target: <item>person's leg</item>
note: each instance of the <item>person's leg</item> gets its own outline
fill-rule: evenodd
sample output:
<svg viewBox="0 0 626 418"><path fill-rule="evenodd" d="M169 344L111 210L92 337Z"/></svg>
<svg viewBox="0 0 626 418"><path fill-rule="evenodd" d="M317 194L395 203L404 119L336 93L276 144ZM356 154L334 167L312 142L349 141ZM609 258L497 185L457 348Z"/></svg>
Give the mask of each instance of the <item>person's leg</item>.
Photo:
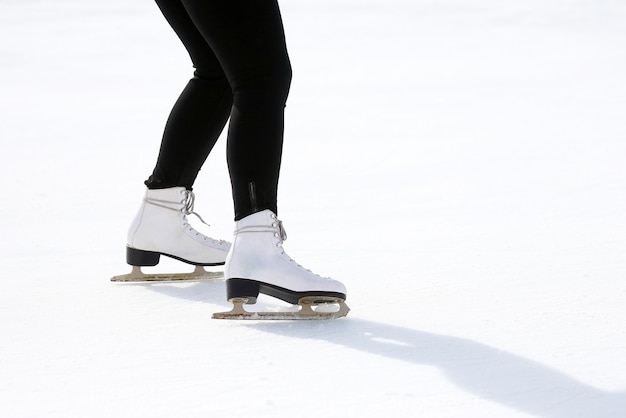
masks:
<svg viewBox="0 0 626 418"><path fill-rule="evenodd" d="M146 183L149 189L160 189L179 186L191 189L199 171L222 131L230 114L232 103L232 91L219 62L209 46L190 18L188 13L180 0L156 0L157 5L186 48L196 69L193 77L182 92L171 112L165 128L158 159L152 174Z"/></svg>
<svg viewBox="0 0 626 418"><path fill-rule="evenodd" d="M284 109L291 81L291 68L287 52L282 21L276 0L182 0L191 18L215 53L230 83L234 98L228 137L227 153L234 198L236 225L234 239L225 266L225 273L228 299L255 303L260 292L280 298L291 303L300 303L303 299L312 303L339 302L344 306L335 316L341 316L348 312L345 307L346 290L343 283L316 275L297 264L283 251L282 244L286 237L285 231L277 217L277 190L283 143ZM231 315L238 317L240 312Z"/></svg>
<svg viewBox="0 0 626 418"><path fill-rule="evenodd" d="M284 109L291 81L291 67L287 51L281 15L276 0L181 0L194 23L215 54L228 79L233 95L233 104L228 135L227 155L232 187L236 220L265 209L277 212L277 191L283 143Z"/></svg>
<svg viewBox="0 0 626 418"><path fill-rule="evenodd" d="M187 49L195 68L194 77L186 86L172 110L164 132L158 159L152 175L145 183L148 189L138 212L128 231L127 244L127 263L134 266L152 266L158 263L161 255L166 255L194 265L215 265L224 264L230 246L227 242L210 238L195 230L188 222L187 215L193 212L194 195L191 189L199 171L223 129L228 118L232 104L232 91L218 60L192 21L180 0L156 0L164 15Z"/></svg>

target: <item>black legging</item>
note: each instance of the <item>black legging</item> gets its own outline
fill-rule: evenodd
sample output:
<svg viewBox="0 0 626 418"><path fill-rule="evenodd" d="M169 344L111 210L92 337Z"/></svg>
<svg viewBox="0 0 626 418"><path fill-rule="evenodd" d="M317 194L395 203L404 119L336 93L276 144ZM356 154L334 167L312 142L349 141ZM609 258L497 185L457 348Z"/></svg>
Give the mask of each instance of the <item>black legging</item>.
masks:
<svg viewBox="0 0 626 418"><path fill-rule="evenodd" d="M156 166L146 185L152 189L182 186L191 189L199 171L230 117L227 145L227 159L232 187L236 221L259 210L270 209L277 214L277 190L282 151L284 120L284 109L291 81L291 67L286 48L282 21L277 0L155 0L160 9L189 52L195 71L173 108L166 125Z"/></svg>

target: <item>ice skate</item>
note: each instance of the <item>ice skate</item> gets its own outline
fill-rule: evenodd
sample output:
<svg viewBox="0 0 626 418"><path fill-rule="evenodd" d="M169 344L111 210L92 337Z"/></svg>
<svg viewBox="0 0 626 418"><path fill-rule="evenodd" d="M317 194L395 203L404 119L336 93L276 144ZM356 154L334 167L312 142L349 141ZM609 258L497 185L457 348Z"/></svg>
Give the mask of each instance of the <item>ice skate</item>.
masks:
<svg viewBox="0 0 626 418"><path fill-rule="evenodd" d="M187 215L193 214L201 218L193 211L194 201L194 193L182 187L176 187L165 189L148 189L139 211L129 229L126 251L127 263L133 267L129 274L112 277L111 281L150 281L193 280L222 277L223 273L204 270L204 266L219 266L224 264L230 247L230 243L205 236L193 228L188 222ZM196 266L191 273L164 273L152 274L143 272L141 267L156 266L159 262L162 255Z"/></svg>
<svg viewBox="0 0 626 418"><path fill-rule="evenodd" d="M225 265L225 272L228 301L234 305L231 311L213 314L213 318L222 319L330 319L346 316L349 310L345 303L346 287L338 281L317 275L299 265L287 255L282 247L286 234L281 222L271 210L264 210L244 218L237 222L234 235L234 240ZM274 297L295 305L298 310L279 312L250 312L244 309L244 304L255 304L260 293Z"/></svg>

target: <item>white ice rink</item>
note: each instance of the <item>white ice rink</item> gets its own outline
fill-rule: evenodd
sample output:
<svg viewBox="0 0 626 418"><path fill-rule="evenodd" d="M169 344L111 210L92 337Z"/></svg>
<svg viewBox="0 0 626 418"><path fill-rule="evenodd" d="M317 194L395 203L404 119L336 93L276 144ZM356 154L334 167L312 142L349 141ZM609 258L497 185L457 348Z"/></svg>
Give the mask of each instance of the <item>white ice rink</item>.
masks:
<svg viewBox="0 0 626 418"><path fill-rule="evenodd" d="M211 320L211 313L228 309L223 281L176 284L113 284L108 278L128 271L124 256L126 232L144 193L143 182L153 169L166 116L193 71L187 54L151 0L0 0L0 417L223 417L624 418L626 409L626 2L615 0L328 0L280 2L295 76L289 100L279 206L289 237L284 248L302 265L345 282L352 311L346 319L317 322L239 322ZM212 236L229 239L234 225L223 137L204 167L195 186L197 210L212 228L197 227ZM159 271L180 271L189 267L172 261L159 264ZM270 308L279 302L265 297L256 308Z"/></svg>

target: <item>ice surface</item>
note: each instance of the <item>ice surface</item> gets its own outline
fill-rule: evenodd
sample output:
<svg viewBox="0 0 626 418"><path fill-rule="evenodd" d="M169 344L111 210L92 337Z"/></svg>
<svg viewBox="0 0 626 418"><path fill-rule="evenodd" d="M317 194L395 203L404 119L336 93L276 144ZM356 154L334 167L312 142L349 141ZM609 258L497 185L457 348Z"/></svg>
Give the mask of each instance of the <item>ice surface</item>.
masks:
<svg viewBox="0 0 626 418"><path fill-rule="evenodd" d="M486 0L291 1L281 3L295 76L287 110L286 139L280 193L280 214L289 232L286 250L302 265L347 283L351 313L343 320L308 323L247 323L210 320L211 313L228 309L223 282L112 284L109 277L128 272L124 260L125 233L143 194L143 181L152 170L167 113L192 71L187 55L151 1L5 0L0 2L0 173L3 188L0 209L0 416L5 417L453 417L620 418L626 416L626 123L626 3L607 0L532 0L509 2ZM228 239L232 230L232 207L222 138L196 183L196 210L212 225L207 234ZM173 261L158 267L165 272L183 268ZM276 302L263 298L259 307L275 307Z"/></svg>

